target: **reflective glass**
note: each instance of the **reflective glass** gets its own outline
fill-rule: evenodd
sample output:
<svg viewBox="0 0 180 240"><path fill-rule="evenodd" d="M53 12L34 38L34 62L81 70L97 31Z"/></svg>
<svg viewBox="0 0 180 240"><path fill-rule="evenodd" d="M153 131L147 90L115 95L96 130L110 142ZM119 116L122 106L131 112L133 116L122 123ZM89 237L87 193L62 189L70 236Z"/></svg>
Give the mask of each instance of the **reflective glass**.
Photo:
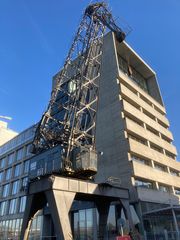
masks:
<svg viewBox="0 0 180 240"><path fill-rule="evenodd" d="M19 212L24 212L26 204L26 198L28 197L24 196L20 198L20 201Z"/></svg>
<svg viewBox="0 0 180 240"><path fill-rule="evenodd" d="M15 214L17 210L17 198L15 199L10 200L9 209L9 214Z"/></svg>
<svg viewBox="0 0 180 240"><path fill-rule="evenodd" d="M12 164L14 161L14 153L13 153L9 155L8 156L8 165Z"/></svg>
<svg viewBox="0 0 180 240"><path fill-rule="evenodd" d="M18 161L22 159L23 157L23 148L22 148L17 151L16 160Z"/></svg>
<svg viewBox="0 0 180 240"><path fill-rule="evenodd" d="M7 184L3 186L3 191L2 195L3 197L7 197L9 194L9 192L10 184Z"/></svg>
<svg viewBox="0 0 180 240"><path fill-rule="evenodd" d="M28 160L24 162L24 173L28 173L29 171L29 167L30 161Z"/></svg>
<svg viewBox="0 0 180 240"><path fill-rule="evenodd" d="M20 175L21 173L21 164L19 164L15 166L14 175L14 177L16 177Z"/></svg>
<svg viewBox="0 0 180 240"><path fill-rule="evenodd" d="M12 168L10 168L6 170L5 175L5 180L9 180L12 176Z"/></svg>
<svg viewBox="0 0 180 240"><path fill-rule="evenodd" d="M3 180L4 172L0 172L0 182Z"/></svg>
<svg viewBox="0 0 180 240"><path fill-rule="evenodd" d="M0 203L0 216L2 216L6 215L7 209L7 207L8 201L4 201Z"/></svg>
<svg viewBox="0 0 180 240"><path fill-rule="evenodd" d="M12 184L12 195L17 194L19 191L19 185L20 181L18 179L16 182L15 180Z"/></svg>

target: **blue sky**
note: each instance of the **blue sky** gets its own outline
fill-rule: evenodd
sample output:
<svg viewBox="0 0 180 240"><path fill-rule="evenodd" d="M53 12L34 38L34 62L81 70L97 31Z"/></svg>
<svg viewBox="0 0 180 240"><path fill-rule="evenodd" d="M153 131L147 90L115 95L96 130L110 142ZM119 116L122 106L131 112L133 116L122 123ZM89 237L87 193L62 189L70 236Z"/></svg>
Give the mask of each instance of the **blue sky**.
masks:
<svg viewBox="0 0 180 240"><path fill-rule="evenodd" d="M62 65L82 15L83 10L90 1L88 0L29 0L1 0L0 3L0 102L0 115L5 115L10 116L14 119L9 123L9 127L19 132L31 125L39 120L47 105L50 97L51 85L52 76L59 70ZM110 0L109 4L115 17L119 17L127 22L131 26L133 30L126 40L149 65L156 71L171 127L174 137L176 146L180 151L180 78L180 0L153 0L149 1L139 0L135 1L131 0Z"/></svg>

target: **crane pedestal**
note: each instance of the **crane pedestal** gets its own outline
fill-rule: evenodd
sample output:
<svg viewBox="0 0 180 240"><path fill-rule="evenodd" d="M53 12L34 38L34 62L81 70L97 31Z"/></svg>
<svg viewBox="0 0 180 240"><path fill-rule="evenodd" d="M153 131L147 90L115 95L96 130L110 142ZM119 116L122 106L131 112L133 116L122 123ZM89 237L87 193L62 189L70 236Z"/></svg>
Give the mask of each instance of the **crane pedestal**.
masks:
<svg viewBox="0 0 180 240"><path fill-rule="evenodd" d="M128 190L111 186L111 185L105 183L103 184L96 184L91 182L75 179L60 176L52 175L50 176L45 176L29 184L28 194L21 232L20 240L27 240L32 219L37 212L48 204L57 240L69 240L73 239L69 215L70 209L72 204L74 200L87 201L91 201L95 202L97 209L99 213L99 234L98 239L105 240L105 235L110 204L113 201L120 201L120 202L125 210L127 219L132 227L132 221L129 206L129 197Z"/></svg>

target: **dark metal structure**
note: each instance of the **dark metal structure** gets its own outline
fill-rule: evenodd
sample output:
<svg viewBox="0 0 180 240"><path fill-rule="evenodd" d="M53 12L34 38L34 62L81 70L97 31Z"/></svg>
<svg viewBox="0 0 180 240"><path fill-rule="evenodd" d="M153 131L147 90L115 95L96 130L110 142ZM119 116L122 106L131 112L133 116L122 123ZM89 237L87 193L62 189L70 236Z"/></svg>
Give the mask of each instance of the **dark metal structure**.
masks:
<svg viewBox="0 0 180 240"><path fill-rule="evenodd" d="M88 178L97 172L97 155L95 147L95 138L96 116L98 97L98 80L100 76L101 59L102 51L103 38L106 28L114 32L117 39L120 42L125 39L125 34L122 29L117 26L109 10L108 10L105 2L100 2L89 5L86 9L63 67L55 80L55 84L47 110L43 115L36 130L33 146L33 153L39 154L58 145L61 150L61 159L62 163L61 170L61 174L74 176L78 178Z"/></svg>

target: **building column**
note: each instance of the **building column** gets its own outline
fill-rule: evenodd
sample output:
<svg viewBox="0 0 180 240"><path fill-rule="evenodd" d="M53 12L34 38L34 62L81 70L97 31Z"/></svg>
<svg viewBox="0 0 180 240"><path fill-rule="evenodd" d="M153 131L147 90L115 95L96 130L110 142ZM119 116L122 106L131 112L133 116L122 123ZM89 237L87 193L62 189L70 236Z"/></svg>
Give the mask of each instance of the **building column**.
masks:
<svg viewBox="0 0 180 240"><path fill-rule="evenodd" d="M127 220L128 218L130 229L133 230L134 228L134 226L131 214L130 209L129 201L128 200L120 199L121 204L122 203L124 210L125 208L125 213Z"/></svg>
<svg viewBox="0 0 180 240"><path fill-rule="evenodd" d="M104 240L106 239L107 223L108 217L110 206L110 204L111 202L104 198L102 201L102 199L98 201L96 201L96 204L99 215L99 234L98 239L100 240Z"/></svg>
<svg viewBox="0 0 180 240"><path fill-rule="evenodd" d="M70 220L69 216L69 212L72 204L75 197L75 193L71 192L60 191L56 190L50 190L45 193L46 195L47 201L49 205L50 210L52 219L53 221L55 232L57 236L57 240L72 240L73 238L72 233Z"/></svg>
<svg viewBox="0 0 180 240"><path fill-rule="evenodd" d="M173 208L172 206L172 209L173 220L175 228L175 229L177 233L177 238L178 240L180 236L179 229L176 216L175 212Z"/></svg>

